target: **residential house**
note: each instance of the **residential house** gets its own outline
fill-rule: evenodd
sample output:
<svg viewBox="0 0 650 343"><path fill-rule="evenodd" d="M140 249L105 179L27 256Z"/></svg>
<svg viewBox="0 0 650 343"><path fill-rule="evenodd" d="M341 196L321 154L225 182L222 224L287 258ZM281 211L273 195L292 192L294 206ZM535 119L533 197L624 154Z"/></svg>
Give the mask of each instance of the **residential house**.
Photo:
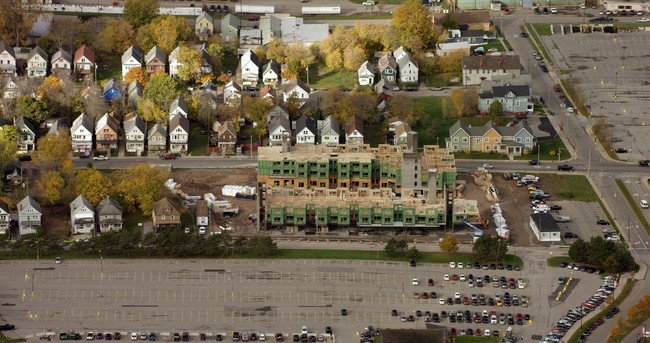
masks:
<svg viewBox="0 0 650 343"><path fill-rule="evenodd" d="M464 42L455 42L441 43L437 44L436 49L436 56L442 57L446 57L456 53L466 56L470 55L470 45L468 42Z"/></svg>
<svg viewBox="0 0 650 343"><path fill-rule="evenodd" d="M217 137L219 150L224 154L231 153L235 153L236 149L237 136L237 132L232 121L227 121L220 125L217 131Z"/></svg>
<svg viewBox="0 0 650 343"><path fill-rule="evenodd" d="M262 80L265 85L277 85L280 79L281 73L280 67L275 60L270 60L262 67Z"/></svg>
<svg viewBox="0 0 650 343"><path fill-rule="evenodd" d="M194 27L196 36L198 37L200 41L207 41L210 35L214 34L214 20L208 13L204 11L196 18Z"/></svg>
<svg viewBox="0 0 650 343"><path fill-rule="evenodd" d="M12 46L9 45L3 41L0 41L0 75L5 76L16 76L17 72L16 55Z"/></svg>
<svg viewBox="0 0 650 343"><path fill-rule="evenodd" d="M17 211L19 231L20 235L32 234L36 233L37 229L41 227L41 220L42 212L40 204L36 200L29 196L27 196L20 201L17 206Z"/></svg>
<svg viewBox="0 0 650 343"><path fill-rule="evenodd" d="M419 69L416 62L408 51L401 46L394 51L393 55L395 58L398 67L398 71L399 79L401 83L418 83L418 75Z"/></svg>
<svg viewBox="0 0 650 343"><path fill-rule="evenodd" d="M75 119L71 127L72 148L74 152L83 152L89 154L92 149L93 139L93 122L87 114L83 113Z"/></svg>
<svg viewBox="0 0 650 343"><path fill-rule="evenodd" d="M182 152L184 153L188 151L189 128L189 120L184 116L180 114L177 114L171 117L169 127L169 139L170 145L169 152Z"/></svg>
<svg viewBox="0 0 650 343"><path fill-rule="evenodd" d="M137 114L124 121L124 130L126 141L126 147L125 145L126 152L136 153L140 154L141 152L145 151L145 138L147 135L146 124L142 118Z"/></svg>
<svg viewBox="0 0 650 343"><path fill-rule="evenodd" d="M316 126L313 120L309 117L303 114L296 121L296 135L295 133L296 140L296 144L312 144L312 145L316 143Z"/></svg>
<svg viewBox="0 0 650 343"><path fill-rule="evenodd" d="M95 53L87 46L84 43L80 48L76 50L73 61L74 67L75 72L79 74L82 78L92 74L95 67Z"/></svg>
<svg viewBox="0 0 650 343"><path fill-rule="evenodd" d="M111 101L120 99L122 95L122 89L121 84L117 83L115 79L110 79L104 84L103 91L103 95L105 100L107 101Z"/></svg>
<svg viewBox="0 0 650 343"><path fill-rule="evenodd" d="M267 84L261 88L260 93L260 97L263 99L267 99L273 103L277 97L277 93L276 89L271 86Z"/></svg>
<svg viewBox="0 0 650 343"><path fill-rule="evenodd" d="M149 152L165 152L167 143L167 128L159 124L155 124L153 127L148 130L147 137L147 144Z"/></svg>
<svg viewBox="0 0 650 343"><path fill-rule="evenodd" d="M484 114L489 112L491 104L496 101L500 102L504 114L533 113L533 102L531 101L530 86L526 85L515 86L513 85L505 85L503 86L493 86L488 90L482 92L478 95L479 99L478 104L479 111Z"/></svg>
<svg viewBox="0 0 650 343"><path fill-rule="evenodd" d="M167 57L164 51L158 46L153 46L146 55L145 59L146 67L146 71L151 74L158 72L165 72L166 68L167 61Z"/></svg>
<svg viewBox="0 0 650 343"><path fill-rule="evenodd" d="M241 98L241 86L233 81L229 81L224 87L223 95L224 103L232 105L239 105Z"/></svg>
<svg viewBox="0 0 650 343"><path fill-rule="evenodd" d="M393 96L394 88L394 83L391 83L384 78L381 78L374 87L375 93L377 94L378 98L379 101L383 101L387 100Z"/></svg>
<svg viewBox="0 0 650 343"><path fill-rule="evenodd" d="M66 132L70 132L70 131L66 124L68 122L63 119L56 119L46 125L48 129L47 135L48 134L52 133L57 135L62 131Z"/></svg>
<svg viewBox="0 0 650 343"><path fill-rule="evenodd" d="M70 203L70 212L71 218L72 234L87 234L92 233L95 229L95 213L94 208L90 201L82 195L79 195L75 200Z"/></svg>
<svg viewBox="0 0 650 343"><path fill-rule="evenodd" d="M200 62L199 63L199 67L202 75L206 75L211 73L213 72L212 63L212 58L205 48L205 43L202 45L198 45L194 47L197 49L201 56Z"/></svg>
<svg viewBox="0 0 650 343"><path fill-rule="evenodd" d="M0 235L5 235L6 233L10 228L11 215L10 215L8 206L4 201L0 200Z"/></svg>
<svg viewBox="0 0 650 343"><path fill-rule="evenodd" d="M242 83L245 85L254 85L258 83L260 70L259 65L259 59L257 55L249 49L241 56L239 65L242 77Z"/></svg>
<svg viewBox="0 0 650 343"><path fill-rule="evenodd" d="M121 230L123 223L123 210L118 201L109 197L106 197L100 201L100 203L96 206L95 211L97 215L97 219L98 227L100 232L105 232Z"/></svg>
<svg viewBox="0 0 650 343"><path fill-rule="evenodd" d="M27 59L27 77L44 77L47 75L48 57L47 53L37 46L38 47L33 48L29 55Z"/></svg>
<svg viewBox="0 0 650 343"><path fill-rule="evenodd" d="M329 28L328 24L319 24L305 23L303 18L298 17L294 17L286 13L277 13L275 14L267 14L260 18L259 23L259 27L261 31L262 39L261 45L266 45L275 38L281 39L284 44L299 43L309 45L313 43L320 42L329 36Z"/></svg>
<svg viewBox="0 0 650 343"><path fill-rule="evenodd" d="M483 152L493 152L505 154L509 156L520 156L526 152L531 152L535 146L535 139L532 131L528 125L522 122L510 127L505 127L497 126L491 121L482 126L477 126L465 125L461 121L457 121L450 129L450 137L446 139L446 146L456 152L466 151Z"/></svg>
<svg viewBox="0 0 650 343"><path fill-rule="evenodd" d="M240 22L237 16L234 14L227 13L222 19L221 22L221 41L225 43L234 43L238 41L239 30L240 26Z"/></svg>
<svg viewBox="0 0 650 343"><path fill-rule="evenodd" d="M275 117L282 116L286 117L287 121L289 118L289 113L287 108L282 104L278 104L271 108L267 114L267 123L274 119Z"/></svg>
<svg viewBox="0 0 650 343"><path fill-rule="evenodd" d="M122 76L124 80L127 74L131 69L136 68L142 68L143 53L138 49L132 45L124 52L121 59L122 67Z"/></svg>
<svg viewBox="0 0 650 343"><path fill-rule="evenodd" d="M33 125L25 118L21 115L16 119L15 124L15 128L17 129L19 136L17 143L18 147L18 151L16 151L20 154L26 154L31 152L35 148L36 138L36 131Z"/></svg>
<svg viewBox="0 0 650 343"><path fill-rule="evenodd" d="M269 133L269 143L271 146L282 145L284 135L291 137L291 124L288 116L279 115L272 117L269 123L267 129Z"/></svg>
<svg viewBox="0 0 650 343"><path fill-rule="evenodd" d="M334 116L331 115L323 120L319 120L317 124L320 139L320 143L325 145L332 146L338 145L340 140L340 124Z"/></svg>
<svg viewBox="0 0 650 343"><path fill-rule="evenodd" d="M482 10L478 11L459 11L452 13L433 13L433 24L441 27L447 16L451 16L458 23L460 30L473 30L490 31L491 22L489 10Z"/></svg>
<svg viewBox="0 0 650 343"><path fill-rule="evenodd" d="M179 45L170 53L169 58L169 75L174 77L178 77L179 73L178 68L182 65L179 61L178 56L179 55L181 46Z"/></svg>
<svg viewBox="0 0 650 343"><path fill-rule="evenodd" d="M56 77L61 79L65 77L69 77L71 73L72 69L72 57L68 51L62 50L58 50L52 57L50 62L52 75L56 76Z"/></svg>
<svg viewBox="0 0 650 343"><path fill-rule="evenodd" d="M358 80L359 84L363 86L364 85L371 85L371 87L374 83L374 80L375 74L373 65L368 61L365 61L359 68L357 72Z"/></svg>
<svg viewBox="0 0 650 343"><path fill-rule="evenodd" d="M401 123L401 124L397 126L394 132L393 139L393 145L407 144L408 137L408 133L413 131L408 123Z"/></svg>
<svg viewBox="0 0 650 343"><path fill-rule="evenodd" d="M254 28L248 27L242 27L239 31L239 49L255 49L263 45L262 40L262 30L258 28L252 27Z"/></svg>
<svg viewBox="0 0 650 343"><path fill-rule="evenodd" d="M397 81L397 73L398 71L397 66L397 62L395 58L392 53L387 53L380 58L378 62L378 66L380 78L387 81L388 83L393 84Z"/></svg>
<svg viewBox="0 0 650 343"><path fill-rule="evenodd" d="M153 224L155 231L160 231L164 229L179 229L181 224L181 215L180 211L176 205L172 201L165 197L158 201L153 204L152 212Z"/></svg>
<svg viewBox="0 0 650 343"><path fill-rule="evenodd" d="M179 114L184 115L182 116L187 117L189 112L188 107L183 97L179 97L174 100L170 106L169 113L170 117L174 115Z"/></svg>
<svg viewBox="0 0 650 343"><path fill-rule="evenodd" d="M360 145L364 144L363 123L361 119L355 115L354 115L345 123L346 143L348 145Z"/></svg>
<svg viewBox="0 0 650 343"><path fill-rule="evenodd" d="M6 77L8 78L0 79L0 82L2 82L2 93L3 99L13 99L17 98L20 94L20 88L13 77Z"/></svg>
<svg viewBox="0 0 650 343"><path fill-rule="evenodd" d="M492 80L492 76L502 76L509 75L513 77L520 75L521 67L520 61L518 55L503 55L499 56L464 56L462 62L463 66L462 75L464 85L480 85L483 80Z"/></svg>
<svg viewBox="0 0 650 343"><path fill-rule="evenodd" d="M308 86L299 79L296 79L285 82L283 86L283 99L286 103L293 94L299 101L305 101L309 99L310 94L311 90L309 86Z"/></svg>
<svg viewBox="0 0 650 343"><path fill-rule="evenodd" d="M113 116L107 113L99 119L96 124L95 130L96 146L97 149L118 149L119 132L120 126L118 121Z"/></svg>
<svg viewBox="0 0 650 343"><path fill-rule="evenodd" d="M206 200L198 200L196 203L196 226L200 228L201 227L205 227L207 228L210 224L210 209Z"/></svg>
<svg viewBox="0 0 650 343"><path fill-rule="evenodd" d="M388 118L387 122L388 124L388 128L389 132L394 132L398 126L400 126L403 122L400 117L394 116L396 117L392 117Z"/></svg>
<svg viewBox="0 0 650 343"><path fill-rule="evenodd" d="M129 84L128 89L127 97L128 105L132 108L136 108L137 106L138 99L142 98L144 87L138 80L134 80Z"/></svg>

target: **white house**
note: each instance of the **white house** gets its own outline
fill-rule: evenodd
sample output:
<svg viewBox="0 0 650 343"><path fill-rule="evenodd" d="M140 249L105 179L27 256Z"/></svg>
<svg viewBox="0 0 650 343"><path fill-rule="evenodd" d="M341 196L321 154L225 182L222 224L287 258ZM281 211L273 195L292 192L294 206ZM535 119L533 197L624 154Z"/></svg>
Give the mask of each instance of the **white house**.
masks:
<svg viewBox="0 0 650 343"><path fill-rule="evenodd" d="M170 152L181 152L185 153L188 149L189 129L189 120L184 116L180 114L175 114L177 115L172 116L170 120L169 134Z"/></svg>
<svg viewBox="0 0 650 343"><path fill-rule="evenodd" d="M296 120L296 144L315 144L316 140L316 127L314 121L310 118L303 114L303 115Z"/></svg>
<svg viewBox="0 0 650 343"><path fill-rule="evenodd" d="M410 53L400 46L393 54L396 60L398 68L399 79L401 83L418 83L418 75L419 69L416 62L413 58Z"/></svg>
<svg viewBox="0 0 650 343"><path fill-rule="evenodd" d="M533 213L530 217L529 225L535 234L538 240L542 242L557 242L561 241L560 229L552 215L547 213Z"/></svg>
<svg viewBox="0 0 650 343"><path fill-rule="evenodd" d="M348 145L360 145L364 144L363 123L361 119L355 115L354 115L345 123L346 143Z"/></svg>
<svg viewBox="0 0 650 343"><path fill-rule="evenodd" d="M27 77L46 77L47 73L48 55L38 46L33 48L28 56L27 61Z"/></svg>
<svg viewBox="0 0 650 343"><path fill-rule="evenodd" d="M18 221L19 231L20 235L23 235L36 233L37 228L41 227L41 221L42 211L39 203L35 201L31 196L27 196L18 203L17 208Z"/></svg>
<svg viewBox="0 0 650 343"><path fill-rule="evenodd" d="M123 54L121 59L122 65L122 76L124 80L128 72L132 69L137 67L142 68L143 53L134 46L130 46Z"/></svg>
<svg viewBox="0 0 650 343"><path fill-rule="evenodd" d="M83 113L75 119L71 128L72 147L74 152L84 152L88 154L92 150L93 136L93 123L89 116Z"/></svg>
<svg viewBox="0 0 650 343"><path fill-rule="evenodd" d="M179 61L178 57L180 50L180 46L177 46L170 54L168 60L169 58L169 72L170 76L176 77L180 76L179 75L178 69L181 64Z"/></svg>
<svg viewBox="0 0 650 343"><path fill-rule="evenodd" d="M224 87L223 95L224 103L232 105L238 105L241 98L241 88L238 84L233 81L229 81Z"/></svg>
<svg viewBox="0 0 650 343"><path fill-rule="evenodd" d="M2 97L5 99L13 99L18 97L20 92L20 89L18 85L15 81L13 77L9 77L4 80L5 81L0 80L0 84L2 85Z"/></svg>
<svg viewBox="0 0 650 343"><path fill-rule="evenodd" d="M281 145L282 143L283 137L285 134L291 136L291 125L288 116L279 115L273 117L268 124L267 129L269 133L269 144L272 146Z"/></svg>
<svg viewBox="0 0 650 343"><path fill-rule="evenodd" d="M171 103L169 111L170 118L174 115L179 114L184 115L182 116L187 117L189 112L188 107L183 97L178 97Z"/></svg>
<svg viewBox="0 0 650 343"><path fill-rule="evenodd" d="M260 70L259 63L259 59L257 55L249 49L241 56L240 61L240 67L242 78L242 83L245 85L254 85L258 83L259 79Z"/></svg>
<svg viewBox="0 0 650 343"><path fill-rule="evenodd" d="M485 80L492 80L494 76L501 77L506 76L515 77L521 74L521 65L519 55L502 55L500 56L464 56L462 60L462 67L463 85L479 85Z"/></svg>
<svg viewBox="0 0 650 343"><path fill-rule="evenodd" d="M17 76L16 60L16 56L13 47L0 40L0 75L9 76Z"/></svg>
<svg viewBox="0 0 650 343"><path fill-rule="evenodd" d="M281 72L280 67L275 60L270 60L262 67L262 80L265 85L276 85L279 80L280 80L280 76Z"/></svg>
<svg viewBox="0 0 650 343"><path fill-rule="evenodd" d="M323 120L318 120L318 128L320 140L320 143L326 145L330 146L334 146L339 144L340 136L340 124L334 116L331 115Z"/></svg>
<svg viewBox="0 0 650 343"><path fill-rule="evenodd" d="M140 116L136 114L131 118L124 121L124 131L126 139L126 145L125 147L127 152L135 152L139 153L145 150L145 138L147 135L146 129L146 125L144 121Z"/></svg>
<svg viewBox="0 0 650 343"><path fill-rule="evenodd" d="M94 208L87 198L80 194L75 200L70 203L72 234L87 234L92 233L95 228L95 213Z"/></svg>
<svg viewBox="0 0 650 343"><path fill-rule="evenodd" d="M207 227L210 223L210 209L206 200L198 200L196 203L196 225L199 227Z"/></svg>
<svg viewBox="0 0 650 343"><path fill-rule="evenodd" d="M296 79L285 82L283 86L283 92L284 90L283 98L285 102L294 94L297 99L301 101L305 101L309 99L311 89L304 83L300 79Z"/></svg>
<svg viewBox="0 0 650 343"><path fill-rule="evenodd" d="M8 206L4 201L0 200L0 235L4 235L10 227L10 220L11 220Z"/></svg>
<svg viewBox="0 0 650 343"><path fill-rule="evenodd" d="M375 74L373 65L368 61L365 61L359 68L357 72L358 80L359 84L362 85L373 85L374 83L374 78Z"/></svg>
<svg viewBox="0 0 650 343"><path fill-rule="evenodd" d="M51 68L51 73L59 78L66 76L70 76L72 68L72 57L69 52L64 50L60 50L53 54L50 62Z"/></svg>
<svg viewBox="0 0 650 343"><path fill-rule="evenodd" d="M97 221L100 232L105 232L109 231L120 230L122 227L123 222L122 221L123 210L117 201L109 197L106 197L100 201L100 203L96 206L95 211L97 215Z"/></svg>
<svg viewBox="0 0 650 343"><path fill-rule="evenodd" d="M36 131L32 124L22 115L16 119L15 126L18 132L19 136L17 143L18 147L18 153L28 153L34 150L35 145L36 141Z"/></svg>

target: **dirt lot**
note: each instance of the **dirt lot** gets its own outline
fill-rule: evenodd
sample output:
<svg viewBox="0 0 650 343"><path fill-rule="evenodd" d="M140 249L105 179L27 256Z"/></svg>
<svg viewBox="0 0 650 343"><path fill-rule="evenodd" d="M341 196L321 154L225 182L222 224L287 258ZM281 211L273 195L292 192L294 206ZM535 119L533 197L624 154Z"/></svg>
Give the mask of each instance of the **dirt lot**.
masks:
<svg viewBox="0 0 650 343"><path fill-rule="evenodd" d="M226 219L221 216L213 216L215 225L219 225L230 224L235 227L247 230L254 229L251 223L248 219L249 214L255 214L257 210L256 205L256 201L252 200L237 199L233 197L225 197L221 195L221 190L224 185L254 186L256 182L256 171L252 168L243 168L239 169L190 170L174 171L171 176L176 182L180 184L180 189L189 195L198 195L202 196L206 193L213 193L220 200L229 200L234 205L239 206L239 215L233 218Z"/></svg>
<svg viewBox="0 0 650 343"><path fill-rule="evenodd" d="M522 246L532 246L540 244L528 224L530 215L532 212L530 206L529 191L524 187L516 187L513 181L504 179L502 173L495 173L493 179L495 185L501 197L500 205L503 211L503 215L508 225L510 232L511 241L513 245Z"/></svg>

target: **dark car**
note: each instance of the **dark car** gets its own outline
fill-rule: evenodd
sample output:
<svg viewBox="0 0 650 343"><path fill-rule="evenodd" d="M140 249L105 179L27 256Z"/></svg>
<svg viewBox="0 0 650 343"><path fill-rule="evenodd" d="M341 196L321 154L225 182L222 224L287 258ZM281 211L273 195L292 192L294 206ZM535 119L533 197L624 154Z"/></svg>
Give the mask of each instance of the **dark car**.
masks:
<svg viewBox="0 0 650 343"><path fill-rule="evenodd" d="M217 341L223 341L223 336L220 334L216 334L215 339Z"/></svg>
<svg viewBox="0 0 650 343"><path fill-rule="evenodd" d="M181 338L181 340L186 342L189 341L189 333L187 332L183 332Z"/></svg>
<svg viewBox="0 0 650 343"><path fill-rule="evenodd" d="M558 165L557 168L560 171L573 171L574 167L566 164L562 165Z"/></svg>
<svg viewBox="0 0 650 343"><path fill-rule="evenodd" d="M112 333L106 333L104 337L105 337L106 340L112 340L113 338L113 337Z"/></svg>
<svg viewBox="0 0 650 343"><path fill-rule="evenodd" d="M617 153L627 153L628 151L627 149L623 148L616 148L615 151Z"/></svg>
<svg viewBox="0 0 650 343"><path fill-rule="evenodd" d="M229 8L228 5L224 5L223 8L223 12L229 12Z"/></svg>
<svg viewBox="0 0 650 343"><path fill-rule="evenodd" d="M541 69L544 73L548 73L548 68L545 66L541 66Z"/></svg>
<svg viewBox="0 0 650 343"><path fill-rule="evenodd" d="M650 164L650 160L641 160L643 161L639 161L639 166L646 167L648 167Z"/></svg>
<svg viewBox="0 0 650 343"><path fill-rule="evenodd" d="M216 11L218 12L222 12L222 8L221 5L217 5L216 7Z"/></svg>
<svg viewBox="0 0 650 343"><path fill-rule="evenodd" d="M416 267L416 262L415 260L411 260L410 262L410 266L412 267Z"/></svg>
<svg viewBox="0 0 650 343"><path fill-rule="evenodd" d="M527 164L532 165L538 165L540 164L539 160L531 160L527 162L529 163Z"/></svg>
<svg viewBox="0 0 650 343"><path fill-rule="evenodd" d="M86 154L79 155L79 158L82 159L89 159L90 157L90 156Z"/></svg>
<svg viewBox="0 0 650 343"><path fill-rule="evenodd" d="M343 316L347 316L348 314L348 313L347 309L341 309L341 315Z"/></svg>
<svg viewBox="0 0 650 343"><path fill-rule="evenodd" d="M15 325L9 324L2 324L4 325L0 325L0 331L8 331L15 330Z"/></svg>
<svg viewBox="0 0 650 343"><path fill-rule="evenodd" d="M176 154L174 153L170 153L162 155L159 157L163 160L175 160L176 158Z"/></svg>
<svg viewBox="0 0 650 343"><path fill-rule="evenodd" d="M20 161L26 162L27 161L31 161L32 159L31 155L20 155L18 159Z"/></svg>
<svg viewBox="0 0 650 343"><path fill-rule="evenodd" d="M527 38L527 36L526 32L523 32L523 30L520 34L521 37L526 38Z"/></svg>
<svg viewBox="0 0 650 343"><path fill-rule="evenodd" d="M608 225L611 223L608 221L603 219L599 219L598 221L597 219L597 225Z"/></svg>
<svg viewBox="0 0 650 343"><path fill-rule="evenodd" d="M275 337L276 342L283 342L284 340L284 335L281 333L277 333L276 332Z"/></svg>
<svg viewBox="0 0 650 343"><path fill-rule="evenodd" d="M332 328L329 326L327 326L325 330L326 334L332 334L333 332Z"/></svg>
<svg viewBox="0 0 650 343"><path fill-rule="evenodd" d="M553 205L549 208L552 210L561 210L562 208L562 206L558 205Z"/></svg>
<svg viewBox="0 0 650 343"><path fill-rule="evenodd" d="M418 89L418 87L416 86L409 86L405 87L405 90L409 92L417 91Z"/></svg>

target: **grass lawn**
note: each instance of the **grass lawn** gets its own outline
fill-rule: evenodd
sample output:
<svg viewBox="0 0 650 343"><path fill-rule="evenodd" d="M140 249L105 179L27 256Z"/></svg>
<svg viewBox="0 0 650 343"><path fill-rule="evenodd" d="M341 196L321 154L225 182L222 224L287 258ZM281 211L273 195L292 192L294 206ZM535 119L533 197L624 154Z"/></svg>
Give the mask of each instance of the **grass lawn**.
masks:
<svg viewBox="0 0 650 343"><path fill-rule="evenodd" d="M323 63L315 63L309 66L309 85L315 89L326 89L344 87L352 88L356 85L357 81L356 73L349 71L335 71L329 70ZM301 71L300 77L302 81L307 82L307 77L305 71Z"/></svg>
<svg viewBox="0 0 650 343"><path fill-rule="evenodd" d="M526 24L525 26L523 25L520 26L521 31L524 31L528 33L528 40L530 41L531 45L534 49L539 50L547 64L552 65L555 63L551 58L550 55L545 46L538 38L538 34L536 31L535 27L531 26L531 24Z"/></svg>
<svg viewBox="0 0 650 343"><path fill-rule="evenodd" d="M532 25L540 36L551 36L550 25L548 24L532 24Z"/></svg>
<svg viewBox="0 0 650 343"><path fill-rule="evenodd" d="M564 200L589 201L598 201L599 199L596 193L589 182L586 176L582 175L552 174L541 174L540 178L542 185L547 185L553 189L548 189L554 197Z"/></svg>
<svg viewBox="0 0 650 343"><path fill-rule="evenodd" d="M222 69L224 72L231 71L233 76L233 78L236 73L237 67L239 62L236 55L235 51L235 55L227 53L223 55L222 62Z"/></svg>
<svg viewBox="0 0 650 343"><path fill-rule="evenodd" d="M12 339L5 336L6 335L2 332L0 332L0 342L6 343L23 342L27 342L27 340L23 338Z"/></svg>
<svg viewBox="0 0 650 343"><path fill-rule="evenodd" d="M123 217L124 222L123 225L124 229L132 230L141 229L138 225L138 223L143 223L151 221L151 217L143 215L140 211L136 210L131 212L126 212Z"/></svg>
<svg viewBox="0 0 650 343"><path fill-rule="evenodd" d="M122 80L121 67L121 61L120 56L114 55L107 55L106 57L101 59L97 68L97 77L101 84L105 81L107 81L112 78L118 80Z"/></svg>
<svg viewBox="0 0 650 343"><path fill-rule="evenodd" d="M201 128L196 124L196 126L190 129L190 132L188 144L188 149L192 156L204 156L208 155L208 140L209 136L206 134L201 134Z"/></svg>
<svg viewBox="0 0 650 343"><path fill-rule="evenodd" d="M539 141L538 145L540 150L539 156L539 160L546 161L557 161L558 158L557 153L559 150L561 153L560 157L562 161L568 159L572 156L567 149L562 140L558 137L550 140ZM537 152L524 155L514 158L517 160L526 160L537 159L538 157Z"/></svg>
<svg viewBox="0 0 650 343"><path fill-rule="evenodd" d="M622 180L616 179L615 181L619 189L624 196L627 201L629 205L633 210L636 216L639 221L643 226L646 232L650 233L650 226L642 212L642 210L639 206L638 202L634 199L625 185Z"/></svg>
<svg viewBox="0 0 650 343"><path fill-rule="evenodd" d="M559 267L560 263L564 262L568 263L572 261L571 260L570 257L566 256L555 256L548 259L547 260L547 266L554 267Z"/></svg>
<svg viewBox="0 0 650 343"><path fill-rule="evenodd" d="M504 154L500 154L483 152L470 152L472 153L456 152L458 153L454 153L455 158L458 159L469 159L504 160L508 160L508 156Z"/></svg>
<svg viewBox="0 0 650 343"><path fill-rule="evenodd" d="M424 82L427 87L446 87L460 84L458 82L454 83L450 82L451 79L456 78L461 79L461 75L454 73L443 73L441 74L437 74L434 76L425 76Z"/></svg>
<svg viewBox="0 0 650 343"><path fill-rule="evenodd" d="M473 336L455 336L454 339L455 343L495 343L499 342L499 337L495 337L491 336L489 337L479 336L481 337Z"/></svg>
<svg viewBox="0 0 650 343"><path fill-rule="evenodd" d="M490 40L489 43L480 46L481 48L482 46L487 54L490 48L494 48L498 49L498 51L502 52L507 50L503 45L498 39L492 39L494 40Z"/></svg>
<svg viewBox="0 0 650 343"><path fill-rule="evenodd" d="M449 97L425 97L415 99L416 103L422 110L423 116L413 128L419 134L418 141L420 146L427 145L431 145L440 144L444 146L445 138L449 136L449 129L456 119L454 106Z"/></svg>

